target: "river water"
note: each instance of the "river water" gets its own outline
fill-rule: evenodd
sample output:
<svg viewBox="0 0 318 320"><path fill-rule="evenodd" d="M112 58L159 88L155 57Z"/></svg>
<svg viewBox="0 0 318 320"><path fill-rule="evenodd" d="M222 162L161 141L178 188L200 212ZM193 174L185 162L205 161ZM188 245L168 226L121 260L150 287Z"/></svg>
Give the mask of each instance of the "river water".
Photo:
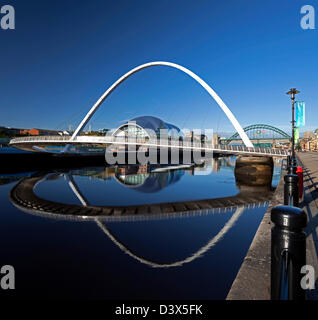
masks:
<svg viewBox="0 0 318 320"><path fill-rule="evenodd" d="M77 168L44 172L21 172L14 174L0 173L0 198L1 210L0 237L0 265L11 265L15 268L16 290L0 290L0 296L19 298L70 298L109 299L225 299L239 269L268 205L268 201L280 178L280 162L275 162L272 184L267 190L261 192L263 198L259 200L259 192L253 193L236 182L234 173L235 157L221 157L210 161L199 167L166 168L150 166L130 167L99 167ZM36 209L24 205L33 197L56 204L57 208L67 207L72 213L51 209ZM109 209L109 215L91 216L90 206ZM32 192L23 192L15 198L12 192L30 183ZM213 209L200 209L204 199L213 199ZM157 208L167 203L174 209L169 213L162 214ZM236 204L235 199L243 194L248 196L250 203ZM178 209L184 201L191 201L197 209ZM118 206L125 208L118 211ZM22 198L22 203L16 200Z"/></svg>

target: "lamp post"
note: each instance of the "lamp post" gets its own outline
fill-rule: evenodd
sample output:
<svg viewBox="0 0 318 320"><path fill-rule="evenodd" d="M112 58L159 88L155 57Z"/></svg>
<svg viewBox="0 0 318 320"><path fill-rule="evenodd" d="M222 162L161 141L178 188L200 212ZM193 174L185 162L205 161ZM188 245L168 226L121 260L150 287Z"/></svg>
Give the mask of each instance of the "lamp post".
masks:
<svg viewBox="0 0 318 320"><path fill-rule="evenodd" d="M292 161L296 160L295 159L295 127L294 110L295 98L295 94L299 93L301 91L296 90L296 88L291 88L289 92L288 92L285 94L291 95L292 105L292 140Z"/></svg>

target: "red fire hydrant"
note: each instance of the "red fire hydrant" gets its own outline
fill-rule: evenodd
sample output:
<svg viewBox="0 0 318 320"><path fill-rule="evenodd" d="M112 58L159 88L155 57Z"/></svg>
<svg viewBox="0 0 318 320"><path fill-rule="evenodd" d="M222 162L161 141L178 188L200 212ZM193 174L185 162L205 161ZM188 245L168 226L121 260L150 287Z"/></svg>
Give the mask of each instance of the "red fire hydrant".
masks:
<svg viewBox="0 0 318 320"><path fill-rule="evenodd" d="M301 199L303 195L303 168L299 166L297 166L296 174L298 175L299 179L299 199Z"/></svg>

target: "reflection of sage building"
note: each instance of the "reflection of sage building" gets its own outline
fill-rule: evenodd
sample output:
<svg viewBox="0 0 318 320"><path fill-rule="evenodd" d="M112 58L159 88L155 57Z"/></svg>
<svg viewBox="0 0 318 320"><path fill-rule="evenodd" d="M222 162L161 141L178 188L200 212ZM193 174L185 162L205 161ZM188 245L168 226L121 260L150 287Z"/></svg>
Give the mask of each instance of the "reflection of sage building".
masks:
<svg viewBox="0 0 318 320"><path fill-rule="evenodd" d="M158 173L144 172L142 173L139 171L140 167L128 167L129 172L125 172L125 174L120 170L115 176L116 180L127 187L131 187L136 191L147 193L152 193L157 192L163 189L168 186L177 182L181 179L184 174L183 170L166 171ZM134 174L132 170L137 170Z"/></svg>

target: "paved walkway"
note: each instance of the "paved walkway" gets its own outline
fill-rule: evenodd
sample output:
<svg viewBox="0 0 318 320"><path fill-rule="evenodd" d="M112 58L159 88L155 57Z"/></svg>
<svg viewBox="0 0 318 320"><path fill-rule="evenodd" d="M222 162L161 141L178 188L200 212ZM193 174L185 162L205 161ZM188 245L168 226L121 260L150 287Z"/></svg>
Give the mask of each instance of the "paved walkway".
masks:
<svg viewBox="0 0 318 320"><path fill-rule="evenodd" d="M318 252L318 152L301 152L297 154L298 160L300 160L304 170L304 197L303 201L301 205L307 213L308 217L308 225L306 229L307 237L307 252L306 254L307 264L313 266L315 270L315 290L308 290L307 295L307 299L312 300L318 300L318 260L317 256Z"/></svg>
<svg viewBox="0 0 318 320"><path fill-rule="evenodd" d="M227 300L270 300L270 267L271 259L270 252L271 230L272 224L270 221L270 212L272 207L283 204L283 190L284 186L283 179L284 171L280 182L275 192L274 196L254 238L251 246L228 295ZM304 195L303 200L300 205L306 212L308 216L308 224L306 230L307 235L306 252L307 265L313 266L315 270L315 290L307 290L307 300L318 300L318 205L318 152L305 152L303 153L297 153L298 160L304 169Z"/></svg>
<svg viewBox="0 0 318 320"><path fill-rule="evenodd" d="M271 280L270 276L271 268L271 229L272 225L270 219L271 209L277 205L283 204L283 195L284 187L283 174L272 198L265 214L256 233L251 245L230 290L226 299L229 300L270 300L270 284Z"/></svg>

